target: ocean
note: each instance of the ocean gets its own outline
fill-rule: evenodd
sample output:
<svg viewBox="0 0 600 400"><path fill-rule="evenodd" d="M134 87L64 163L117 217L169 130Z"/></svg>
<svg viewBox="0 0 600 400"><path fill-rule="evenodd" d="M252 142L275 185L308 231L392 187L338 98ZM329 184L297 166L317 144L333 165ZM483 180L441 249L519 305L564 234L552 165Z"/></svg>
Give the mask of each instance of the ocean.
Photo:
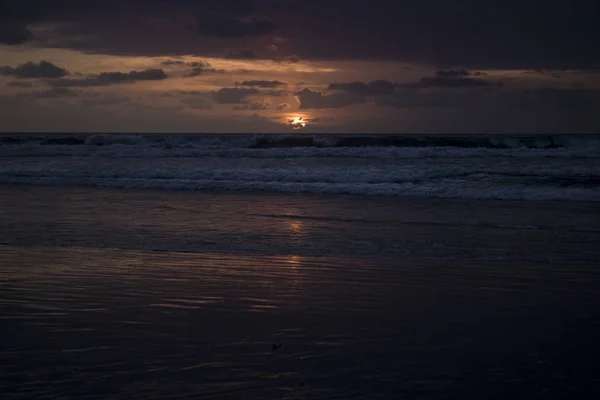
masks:
<svg viewBox="0 0 600 400"><path fill-rule="evenodd" d="M0 136L0 392L3 399L346 399L585 398L600 394L600 374L595 367L600 356L600 152L598 136L320 136L14 135Z"/></svg>
<svg viewBox="0 0 600 400"><path fill-rule="evenodd" d="M220 135L76 135L30 136L12 134L0 138L0 183L106 187L201 190L264 191L272 192L348 194L447 198L600 201L600 136L590 135L513 136L507 135L483 136L430 136L422 135L384 136Z"/></svg>

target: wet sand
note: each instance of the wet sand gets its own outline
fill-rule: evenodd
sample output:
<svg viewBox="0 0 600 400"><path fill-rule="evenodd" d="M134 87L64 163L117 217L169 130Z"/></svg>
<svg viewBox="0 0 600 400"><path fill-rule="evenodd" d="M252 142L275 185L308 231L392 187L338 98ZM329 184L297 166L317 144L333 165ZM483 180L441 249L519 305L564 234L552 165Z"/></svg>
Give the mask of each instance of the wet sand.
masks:
<svg viewBox="0 0 600 400"><path fill-rule="evenodd" d="M297 399L494 398L581 398L599 390L600 377L595 366L600 354L600 270L600 219L597 204L398 199L382 197L204 193L27 187L1 187L0 192L0 280L1 290L0 391L5 399L44 398L126 399L131 398Z"/></svg>

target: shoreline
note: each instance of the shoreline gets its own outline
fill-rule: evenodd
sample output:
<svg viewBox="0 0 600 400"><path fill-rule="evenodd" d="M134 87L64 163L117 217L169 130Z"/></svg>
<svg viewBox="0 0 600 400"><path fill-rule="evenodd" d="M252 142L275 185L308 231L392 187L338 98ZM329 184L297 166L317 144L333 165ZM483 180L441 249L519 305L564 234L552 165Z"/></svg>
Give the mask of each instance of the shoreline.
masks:
<svg viewBox="0 0 600 400"><path fill-rule="evenodd" d="M482 203L494 203L499 202L508 205L512 202L516 205L529 204L559 205L572 204L600 207L600 201L580 200L515 199L489 198L479 198L420 196L407 196L372 194L338 193L292 192L253 189L249 190L205 189L195 189L139 187L116 187L97 185L84 185L29 183L0 183L0 188L38 188L61 189L101 190L111 190L121 192L149 192L202 194L211 195L229 195L234 196L238 195L261 196L292 196L312 198L333 198L337 197L371 199L382 199L411 202L418 201L424 201L432 203L447 203L451 202L458 203L469 203L473 202Z"/></svg>

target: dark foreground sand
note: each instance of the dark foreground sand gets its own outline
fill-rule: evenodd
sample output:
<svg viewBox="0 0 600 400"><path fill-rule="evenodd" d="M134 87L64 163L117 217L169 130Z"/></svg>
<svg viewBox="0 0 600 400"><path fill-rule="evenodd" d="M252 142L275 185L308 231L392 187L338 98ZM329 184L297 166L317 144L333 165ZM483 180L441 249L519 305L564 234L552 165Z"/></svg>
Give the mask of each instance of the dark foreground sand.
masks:
<svg viewBox="0 0 600 400"><path fill-rule="evenodd" d="M2 398L153 399L385 399L408 398L436 399L583 398L600 390L600 374L596 367L600 354L600 218L597 203L565 203L425 200L369 197L131 191L74 188L2 187L0 191L0 391Z"/></svg>

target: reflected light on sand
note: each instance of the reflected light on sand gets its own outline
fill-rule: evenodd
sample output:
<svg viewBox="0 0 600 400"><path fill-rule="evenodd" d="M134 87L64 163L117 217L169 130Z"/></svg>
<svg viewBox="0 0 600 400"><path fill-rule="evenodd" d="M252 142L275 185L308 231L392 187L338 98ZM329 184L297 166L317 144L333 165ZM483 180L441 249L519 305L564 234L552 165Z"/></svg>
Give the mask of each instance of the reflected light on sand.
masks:
<svg viewBox="0 0 600 400"><path fill-rule="evenodd" d="M291 255L285 258L285 262L291 266L289 267L295 268L293 269L300 267L302 263L302 257L297 255Z"/></svg>
<svg viewBox="0 0 600 400"><path fill-rule="evenodd" d="M300 237L303 236L303 223L300 221L296 220L294 221L290 221L288 224L289 228L292 233L292 235L296 237Z"/></svg>

